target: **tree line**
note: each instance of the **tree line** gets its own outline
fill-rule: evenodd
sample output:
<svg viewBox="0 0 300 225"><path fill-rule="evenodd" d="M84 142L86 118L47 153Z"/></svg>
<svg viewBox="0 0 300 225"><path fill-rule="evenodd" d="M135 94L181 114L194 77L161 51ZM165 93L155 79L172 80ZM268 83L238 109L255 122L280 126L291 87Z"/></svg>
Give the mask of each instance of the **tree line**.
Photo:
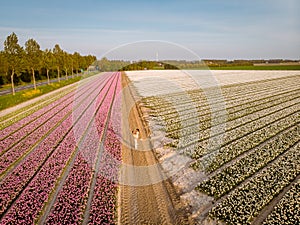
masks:
<svg viewBox="0 0 300 225"><path fill-rule="evenodd" d="M149 61L143 60L137 61L115 60L111 60L104 57L100 60L96 61L93 65L101 71L115 71L119 70L120 71L127 70L162 69L212 69L220 67L226 67L253 66L262 64L269 65L275 64L282 65L287 64L295 65L299 65L300 61L299 60L277 59L272 59L266 60L262 59L256 60L247 60L239 59L235 60L211 59L196 60L192 61L182 60L162 60L158 62L154 61Z"/></svg>
<svg viewBox="0 0 300 225"><path fill-rule="evenodd" d="M36 79L40 80L46 78L49 85L50 81L50 78L57 77L58 82L60 82L61 76L65 75L67 80L69 75L74 76L74 73L79 73L83 70L86 70L96 59L96 57L91 55L83 56L76 52L72 54L65 52L67 51L62 50L58 43L56 44L53 49L48 49L42 50L36 40L32 39L27 40L24 47L19 44L17 35L14 33L8 36L4 42L4 47L3 51L0 51L0 85L11 83L13 96L15 93L14 87L15 83L26 82L32 82L35 90L36 88Z"/></svg>
<svg viewBox="0 0 300 225"><path fill-rule="evenodd" d="M128 65L118 70L120 71L124 71L139 70L165 70L163 69L170 70L178 70L179 68L170 64L164 63L165 62L149 61L139 61L141 62L136 62Z"/></svg>
<svg viewBox="0 0 300 225"><path fill-rule="evenodd" d="M105 57L101 58L103 59L94 62L93 65L96 67L101 71L120 71L141 70L151 70L172 69L179 69L179 68L171 64L161 61L160 62L156 61L150 61L144 60L136 61L116 60L110 60Z"/></svg>

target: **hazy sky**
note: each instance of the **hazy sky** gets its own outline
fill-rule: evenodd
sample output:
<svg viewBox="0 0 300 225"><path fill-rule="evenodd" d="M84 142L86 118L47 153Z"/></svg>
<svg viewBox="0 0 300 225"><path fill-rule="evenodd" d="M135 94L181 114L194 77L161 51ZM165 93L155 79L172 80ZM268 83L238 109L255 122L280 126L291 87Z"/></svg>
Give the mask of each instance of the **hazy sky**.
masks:
<svg viewBox="0 0 300 225"><path fill-rule="evenodd" d="M57 42L65 50L69 52L78 51L83 54L91 54L101 57L109 50L128 43L146 40L159 40L178 44L190 49L198 54L200 58L225 58L229 59L242 58L248 59L255 58L300 58L300 0L162 0L154 0L150 1L134 0L125 1L117 0L6 0L1 0L0 17L0 35L1 49L3 49L3 43L7 36L13 32L17 34L22 45L27 39L32 38L38 41L43 49L52 48ZM147 42L144 47L140 49L133 45L129 48L119 49L120 55L125 52L134 52L136 57L144 58L143 49L147 47ZM174 50L169 56L175 58L183 58L182 53ZM151 44L148 50L158 51ZM119 52L113 56L118 57Z"/></svg>

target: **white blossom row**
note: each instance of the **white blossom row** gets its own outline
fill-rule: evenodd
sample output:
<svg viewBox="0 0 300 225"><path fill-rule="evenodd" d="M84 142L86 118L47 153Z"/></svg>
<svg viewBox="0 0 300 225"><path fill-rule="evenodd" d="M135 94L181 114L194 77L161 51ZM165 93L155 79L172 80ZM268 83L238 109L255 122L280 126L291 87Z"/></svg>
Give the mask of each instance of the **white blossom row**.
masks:
<svg viewBox="0 0 300 225"><path fill-rule="evenodd" d="M300 158L300 145L298 144L285 154L284 154L275 162L255 176L251 178L248 182L236 189L231 193L222 201L212 208L209 214L211 217L219 219L232 224L250 224L255 216L277 195L292 181L293 181L300 172L300 166L299 162Z"/></svg>
<svg viewBox="0 0 300 225"><path fill-rule="evenodd" d="M300 140L300 124L288 130L283 133L278 135L273 139L264 143L264 144L260 146L253 152L245 156L244 157L228 167L227 167L212 177L202 182L195 188L217 198L219 198L234 188L239 184L272 161L285 152L292 146Z"/></svg>
<svg viewBox="0 0 300 225"><path fill-rule="evenodd" d="M273 210L268 216L263 223L263 225L278 224L287 225L291 225L300 224L300 192L300 179L299 179L284 196L274 208Z"/></svg>
<svg viewBox="0 0 300 225"><path fill-rule="evenodd" d="M241 154L255 147L278 134L279 133L296 124L300 122L299 112L295 112L295 113L268 125L235 141L216 150L202 158L196 161L192 166L194 169L200 168L204 169L209 172L212 172Z"/></svg>

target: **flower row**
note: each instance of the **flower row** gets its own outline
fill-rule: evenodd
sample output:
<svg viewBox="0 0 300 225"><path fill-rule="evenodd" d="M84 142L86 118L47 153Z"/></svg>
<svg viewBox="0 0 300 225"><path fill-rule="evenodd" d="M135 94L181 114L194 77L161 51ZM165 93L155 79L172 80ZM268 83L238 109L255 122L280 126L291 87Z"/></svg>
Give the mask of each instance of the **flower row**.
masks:
<svg viewBox="0 0 300 225"><path fill-rule="evenodd" d="M20 129L24 126L31 122L34 122L35 119L42 115L56 106L60 103L71 97L78 93L83 93L89 89L90 85L93 85L94 80L88 80L86 85L82 85L83 88L73 85L54 94L44 98L43 99L28 106L22 108L14 112L3 117L1 117L2 121L7 120L6 122L0 124L0 128L3 132L0 137L1 140L10 133L14 132L16 130ZM103 79L96 78L100 81Z"/></svg>
<svg viewBox="0 0 300 225"><path fill-rule="evenodd" d="M117 224L117 198L116 200L117 193L118 181L119 169L121 161L121 142L117 135L118 129L121 123L121 114L110 114L111 116L108 122L107 127L104 143L100 160L100 165L95 175L96 176L96 180L93 198L90 208L89 220L89 224ZM116 96L121 90L121 78L118 72L119 77L115 93ZM115 101L112 106L115 108L120 108L120 101Z"/></svg>
<svg viewBox="0 0 300 225"><path fill-rule="evenodd" d="M300 168L299 159L300 161L299 143L295 146L285 154L284 154L275 162L255 176L251 178L248 182L234 190L231 194L228 195L226 199L221 202L211 209L210 216L228 222L235 224L250 224L254 217L257 216L261 209L267 205L273 198L299 174Z"/></svg>
<svg viewBox="0 0 300 225"><path fill-rule="evenodd" d="M32 119L27 119L27 117L31 117L31 115L42 114L39 114L39 111L46 107L50 104L55 104L55 102L67 94L71 93L77 88L73 87L70 87L65 90L60 92L54 96L50 95L49 97L45 98L44 98L40 101L36 102L33 104L22 108L18 111L15 111L11 114L7 115L5 121L1 122L0 126L0 130L2 130L8 127L12 126L22 120L22 121L17 128L19 128L20 124L24 125L30 121ZM5 133L6 137L7 133ZM8 130L10 129L9 127Z"/></svg>
<svg viewBox="0 0 300 225"><path fill-rule="evenodd" d="M67 105L58 113L55 116L48 118L44 124L42 124L38 127L29 135L25 137L19 142L15 145L7 148L7 152L4 153L0 159L0 172L2 172L7 169L7 168L21 157L33 150L34 150L35 146L39 144L55 127L62 123L62 122L69 114L79 112L77 113L82 114L83 110L82 105L83 105L81 100L74 108L71 103ZM88 92L83 95L87 100L97 94L97 90L93 92ZM31 123L25 127L35 126L35 124ZM74 111L71 110L74 109Z"/></svg>
<svg viewBox="0 0 300 225"><path fill-rule="evenodd" d="M172 113L165 105L165 100L169 100L177 111L183 111L184 113L188 113L188 108L193 107L199 109L199 113L200 112L206 111L206 113L210 111L210 104L216 104L225 100L226 100L227 109L230 111L232 107L236 112L246 107L248 110L255 106L267 103L272 104L273 100L282 100L281 95L290 95L294 92L299 92L299 87L295 87L285 87L285 89L279 92L273 87L269 87L273 90L267 89L262 93L258 93L254 92L258 95L253 97L253 92L246 96L244 92L240 95L228 98L224 98L224 96L220 99L214 99L210 97L200 95L200 96L194 93L192 95L182 92L176 99L171 95L167 95L158 97L154 97L146 98L145 102L146 106L155 108L159 110L159 114L170 117L168 114Z"/></svg>
<svg viewBox="0 0 300 225"><path fill-rule="evenodd" d="M278 223L282 224L291 225L299 224L300 222L299 208L300 202L300 180L298 180L292 187L283 197L276 206L275 206L273 211L268 216L263 223L263 225L274 224L278 224Z"/></svg>
<svg viewBox="0 0 300 225"><path fill-rule="evenodd" d="M275 108L277 105L283 107L281 103L287 103L288 101L297 99L299 95L299 91L295 92L290 90L287 95L282 95L274 97L266 98L262 100L256 100L249 102L226 108L228 114L226 120L231 121L236 119L240 119L245 116L254 114L259 113L261 114L260 111L264 110L268 112L270 107ZM187 121L192 120L196 117L200 117L199 118L203 124L201 127L208 128L211 124L211 115L212 113L210 108L202 106L184 108L182 112L178 110L177 105L173 105L169 103L168 105L164 106L170 113L166 114L161 113L162 108L157 108L150 116L158 116L162 117L166 121L176 118L180 114L180 119L177 123L190 123ZM176 125L176 122L170 130L176 129ZM214 111L214 117L216 117L218 113L217 111ZM180 100L177 104L181 104ZM199 108L199 114L197 111ZM259 117L262 115L257 116Z"/></svg>
<svg viewBox="0 0 300 225"><path fill-rule="evenodd" d="M247 155L233 164L206 180L199 184L196 188L198 190L203 191L212 196L219 198L231 190L246 179L265 166L270 162L286 151L297 142L299 141L300 137L300 126L296 126L277 136L273 139L267 142L260 146L252 153Z"/></svg>
<svg viewBox="0 0 300 225"><path fill-rule="evenodd" d="M194 169L200 168L204 169L209 172L212 172L219 168L223 165L245 152L246 152L254 148L260 144L273 137L279 133L296 124L300 122L299 114L296 112L291 115L270 124L266 126L235 141L216 150L202 158L201 158L194 163L193 166Z"/></svg>
<svg viewBox="0 0 300 225"><path fill-rule="evenodd" d="M7 150L1 157L0 160L0 173L4 172L7 168L16 162L19 158L24 157L25 154L27 154L34 149L35 146L40 143L43 139L47 137L47 134L59 124L61 124L64 119L65 121L65 117L69 115L72 109L72 105L70 105L64 109L56 116L49 120L25 138L15 145Z"/></svg>
<svg viewBox="0 0 300 225"><path fill-rule="evenodd" d="M63 223L63 221L67 221L73 224L79 224L82 220L87 202L87 198L90 191L90 186L93 166L95 162L87 159L96 158L100 148L99 141L104 131L103 126L106 122L110 106L113 100L113 93L116 85L114 83L109 89L109 85L106 85L98 98L97 102L99 106L97 110L97 115L94 115L95 119L91 119L96 127L90 127L87 132L88 132L84 139L79 145L77 150L78 152L73 165L62 187L58 193L57 197L50 213L47 219L47 223L52 224ZM87 147L89 151L85 151Z"/></svg>
<svg viewBox="0 0 300 225"><path fill-rule="evenodd" d="M0 213L7 209L10 204L25 187L30 180L43 164L47 158L51 156L55 150L56 147L62 139L65 136L72 125L72 117L70 116L65 120L63 121L61 125L54 130L47 138L43 140L40 144L29 156L13 169L13 171L4 178L1 184L0 196L2 200L0 204L1 209Z"/></svg>
<svg viewBox="0 0 300 225"><path fill-rule="evenodd" d="M167 135L170 136L174 133L181 133L180 138L185 138L185 136L189 136L198 133L199 137L193 141L188 143L189 145L196 143L199 145L206 146L209 140L212 136L216 136L216 138L224 138L225 142L228 143L245 135L263 127L272 122L287 116L292 113L299 108L299 99L294 99L294 100L284 103L279 106L275 106L258 112L257 113L249 114L238 119L230 121L226 121L225 117L223 122L226 122L224 129L214 129L220 124L214 125L215 121L199 121L197 117L187 123L184 121L178 124L174 123L168 126L177 129L174 131L170 131L168 127L166 129ZM213 125L213 128L210 126ZM175 127L178 125L179 127Z"/></svg>
<svg viewBox="0 0 300 225"><path fill-rule="evenodd" d="M74 92L71 92L69 93L58 100L53 102L39 110L22 119L7 127L2 130L0 136L1 141L8 139L13 139L11 136L18 132L22 134L22 130L26 131L23 133L28 133L33 130L34 126L39 126L42 122L43 124L43 119L50 117L54 114L55 114L65 107L64 101L72 101L72 97L74 96ZM31 129L26 127L31 126Z"/></svg>
<svg viewBox="0 0 300 225"><path fill-rule="evenodd" d="M300 107L300 103L297 103L297 105L292 105L289 107L284 104L283 108L277 106L274 113L271 107L269 113L265 112L266 116L262 113L261 117L258 117L258 115L252 114L246 117L244 123L242 119L238 121L234 121L226 123L226 130L219 130L225 132L218 134L218 129L214 135L211 129L200 132L200 136L199 141L197 144L202 146L204 148L208 145L210 138L219 139L223 138L224 142L223 140L222 146L228 144L245 136L253 133L277 121L287 119L285 118L295 114L299 107ZM199 158L200 157L214 150L206 148L203 152L195 152ZM248 123L248 119L250 120Z"/></svg>
<svg viewBox="0 0 300 225"><path fill-rule="evenodd" d="M6 213L2 220L3 223L32 223L40 216L39 213L45 205L49 199L51 192L56 185L69 160L73 157L76 150L76 144L78 141L74 135L74 133L71 129L75 127L77 123L86 125L88 123L80 120L87 117L79 116L75 121L71 114L66 120L52 132L49 135L49 136L38 145L31 154L30 154L5 178L1 184L4 187L3 192L0 192L4 200L3 209ZM88 110L86 109L94 106L91 104L85 104L85 108L78 107L75 111L80 111L82 115ZM90 96L86 96L86 101L91 101ZM101 86L101 84L93 83L96 85ZM15 202L11 205L12 199ZM94 92L99 94L99 91ZM93 94L96 98L98 96Z"/></svg>

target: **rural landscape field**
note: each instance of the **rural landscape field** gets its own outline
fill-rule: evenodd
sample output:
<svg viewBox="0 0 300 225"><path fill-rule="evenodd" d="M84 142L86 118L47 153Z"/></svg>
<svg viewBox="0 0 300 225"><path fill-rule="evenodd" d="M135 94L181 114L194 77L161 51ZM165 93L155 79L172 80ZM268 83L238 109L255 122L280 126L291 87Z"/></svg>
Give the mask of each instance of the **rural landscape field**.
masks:
<svg viewBox="0 0 300 225"><path fill-rule="evenodd" d="M0 14L0 225L111 225L300 225L300 0L254 0L250 1L222 0L150 1L122 0L54 0L48 1L26 0L1 1Z"/></svg>
<svg viewBox="0 0 300 225"><path fill-rule="evenodd" d="M300 77L298 71L207 71L150 70L144 71L111 72L100 73L59 91L53 96L44 97L33 103L17 109L1 111L1 224L82 224L149 224L214 224L222 222L237 224L279 224L297 224L299 220L299 162L300 116L299 87ZM142 134L135 147L131 133L137 126ZM215 76L213 80L206 76Z"/></svg>

